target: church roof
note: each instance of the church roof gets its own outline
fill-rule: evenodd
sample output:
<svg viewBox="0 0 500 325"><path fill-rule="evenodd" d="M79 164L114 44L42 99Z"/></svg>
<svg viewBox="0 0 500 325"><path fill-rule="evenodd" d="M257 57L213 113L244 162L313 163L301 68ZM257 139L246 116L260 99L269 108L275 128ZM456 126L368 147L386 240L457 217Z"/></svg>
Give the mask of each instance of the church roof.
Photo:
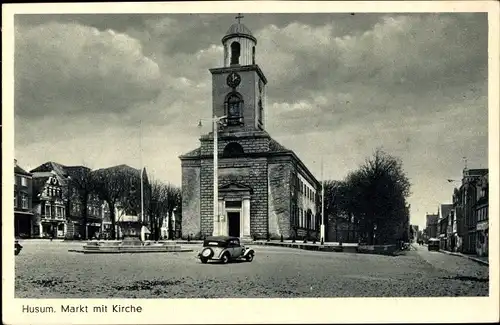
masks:
<svg viewBox="0 0 500 325"><path fill-rule="evenodd" d="M241 23L235 23L230 26L230 27L223 38L222 41L223 42L232 37L245 37L249 38L255 42L256 43L258 42L257 41L248 27Z"/></svg>
<svg viewBox="0 0 500 325"><path fill-rule="evenodd" d="M253 36L253 35L249 28L247 28L244 24L240 23L235 23L233 24L232 24L226 33L226 35L237 34L247 34L245 35Z"/></svg>
<svg viewBox="0 0 500 325"><path fill-rule="evenodd" d="M186 158L193 157L199 157L201 153L201 148L199 147L195 149L184 154L180 156L181 158L188 157Z"/></svg>
<svg viewBox="0 0 500 325"><path fill-rule="evenodd" d="M269 151L272 152L286 152L291 151L279 143L275 140L271 138L269 144Z"/></svg>

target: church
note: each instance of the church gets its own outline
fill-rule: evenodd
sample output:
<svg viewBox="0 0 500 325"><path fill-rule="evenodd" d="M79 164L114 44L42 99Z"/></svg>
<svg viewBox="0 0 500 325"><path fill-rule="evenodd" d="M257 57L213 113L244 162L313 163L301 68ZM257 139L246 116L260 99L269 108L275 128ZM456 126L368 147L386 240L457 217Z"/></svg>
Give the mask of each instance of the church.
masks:
<svg viewBox="0 0 500 325"><path fill-rule="evenodd" d="M201 238L214 235L236 236L244 240L256 239L301 238L318 239L321 221L319 211L321 185L294 152L279 144L265 130L267 79L257 63L256 50L257 40L252 33L240 20L243 16L237 15L238 22L232 24L222 39L224 54L224 66L210 69L212 76L212 115L215 121L213 131L200 137L200 147L180 156L182 171L182 238ZM214 142L218 150L214 160ZM214 179L214 165L216 169L216 179Z"/></svg>

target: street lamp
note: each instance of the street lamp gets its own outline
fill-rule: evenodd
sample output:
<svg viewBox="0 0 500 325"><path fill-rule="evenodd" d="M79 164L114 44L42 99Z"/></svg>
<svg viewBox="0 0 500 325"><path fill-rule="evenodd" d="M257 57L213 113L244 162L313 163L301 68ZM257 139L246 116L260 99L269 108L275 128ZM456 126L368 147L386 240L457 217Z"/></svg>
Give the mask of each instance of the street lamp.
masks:
<svg viewBox="0 0 500 325"><path fill-rule="evenodd" d="M213 126L213 135L214 139L213 146L213 217L214 215L213 223L213 235L215 236L220 235L219 210L218 212L218 125L226 119L226 116L218 117L214 115L211 119ZM202 124L200 119L198 126L201 128Z"/></svg>

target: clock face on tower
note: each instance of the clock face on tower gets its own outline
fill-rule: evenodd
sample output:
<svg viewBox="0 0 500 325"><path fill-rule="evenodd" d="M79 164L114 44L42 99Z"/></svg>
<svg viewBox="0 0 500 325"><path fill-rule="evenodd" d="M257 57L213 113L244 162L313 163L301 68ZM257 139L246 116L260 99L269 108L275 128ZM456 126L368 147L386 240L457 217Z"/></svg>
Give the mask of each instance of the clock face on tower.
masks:
<svg viewBox="0 0 500 325"><path fill-rule="evenodd" d="M226 82L227 80L227 85L231 87L231 88L235 88L240 84L241 80L241 78L239 74L235 72L231 72L228 76Z"/></svg>

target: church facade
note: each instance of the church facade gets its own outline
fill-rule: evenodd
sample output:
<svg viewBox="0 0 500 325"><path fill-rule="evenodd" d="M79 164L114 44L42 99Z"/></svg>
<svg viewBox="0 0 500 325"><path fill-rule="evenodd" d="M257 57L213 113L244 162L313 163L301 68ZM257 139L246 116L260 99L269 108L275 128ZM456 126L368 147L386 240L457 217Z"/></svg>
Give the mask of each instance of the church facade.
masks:
<svg viewBox="0 0 500 325"><path fill-rule="evenodd" d="M239 22L232 25L222 40L224 48L224 67L210 69L212 76L212 116L223 117L217 131L217 145L218 215L214 216L214 131L200 137L200 147L180 156L182 171L182 237L201 238L213 235L223 235L236 236L243 239L286 238L318 238L320 226L319 210L321 185L293 151L282 146L266 132L265 127L267 78L256 62L256 39L245 25Z"/></svg>

